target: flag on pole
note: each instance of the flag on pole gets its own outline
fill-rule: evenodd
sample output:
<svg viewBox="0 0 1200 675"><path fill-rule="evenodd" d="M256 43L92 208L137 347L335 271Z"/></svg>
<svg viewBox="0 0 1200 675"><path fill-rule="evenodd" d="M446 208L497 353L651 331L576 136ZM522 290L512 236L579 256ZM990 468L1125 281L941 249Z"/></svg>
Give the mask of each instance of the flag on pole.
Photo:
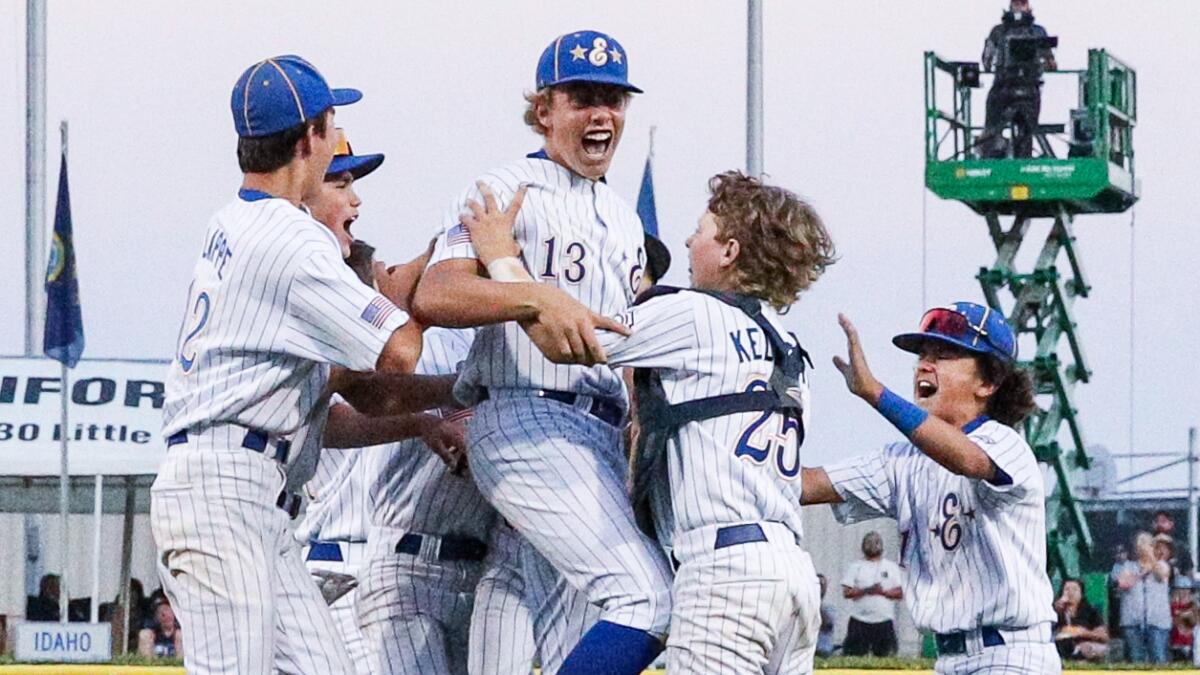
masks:
<svg viewBox="0 0 1200 675"><path fill-rule="evenodd" d="M73 244L66 151L64 146L61 163L52 244L48 263L45 287L47 295L46 316L43 345L45 355L73 368L79 360L85 345Z"/></svg>
<svg viewBox="0 0 1200 675"><path fill-rule="evenodd" d="M658 237L658 229L653 184L652 168L653 152L653 128L651 134L650 150L648 154L637 200L637 212L643 224L644 231L651 236Z"/></svg>

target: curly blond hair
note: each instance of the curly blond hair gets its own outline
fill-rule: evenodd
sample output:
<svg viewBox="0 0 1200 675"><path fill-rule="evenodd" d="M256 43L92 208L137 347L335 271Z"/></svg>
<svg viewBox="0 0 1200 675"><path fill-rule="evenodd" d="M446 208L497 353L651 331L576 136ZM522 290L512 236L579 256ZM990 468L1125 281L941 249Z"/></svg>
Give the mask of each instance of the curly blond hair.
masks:
<svg viewBox="0 0 1200 675"><path fill-rule="evenodd" d="M739 254L733 264L734 282L739 291L763 299L779 311L786 311L822 274L837 258L834 244L821 218L812 206L792 192L781 187L767 185L738 171L730 171L713 176L709 181L710 197L707 209L715 216L718 229L716 239L723 243L735 238L739 244Z"/></svg>

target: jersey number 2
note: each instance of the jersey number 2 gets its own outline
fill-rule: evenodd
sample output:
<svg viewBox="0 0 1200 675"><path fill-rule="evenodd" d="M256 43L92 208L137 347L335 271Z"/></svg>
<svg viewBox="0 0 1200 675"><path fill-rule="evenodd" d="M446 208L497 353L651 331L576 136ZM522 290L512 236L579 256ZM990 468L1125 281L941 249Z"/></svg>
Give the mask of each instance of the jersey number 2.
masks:
<svg viewBox="0 0 1200 675"><path fill-rule="evenodd" d="M745 458L754 463L760 465L766 462L774 454L773 467L782 477L789 480L796 478L801 471L800 454L799 424L797 420L789 416L779 415L778 419L783 421L773 430L769 425L775 421L776 415L773 411L763 411L759 417L746 428L740 436L734 452L735 456ZM753 380L745 390L748 392L769 390L769 384L763 380Z"/></svg>
<svg viewBox="0 0 1200 675"><path fill-rule="evenodd" d="M184 328L194 322L193 326L181 342L178 353L178 361L184 373L190 373L194 367L196 355L195 351L190 349L190 343L201 331L208 322L211 312L211 297L207 291L202 291L196 296L195 301L189 303L188 315L185 317Z"/></svg>

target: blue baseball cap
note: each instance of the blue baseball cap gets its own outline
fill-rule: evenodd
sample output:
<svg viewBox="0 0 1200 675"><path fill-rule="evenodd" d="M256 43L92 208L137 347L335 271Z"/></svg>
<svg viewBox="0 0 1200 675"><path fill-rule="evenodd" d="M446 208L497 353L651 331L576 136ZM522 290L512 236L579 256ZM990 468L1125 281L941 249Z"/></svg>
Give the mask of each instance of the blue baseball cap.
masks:
<svg viewBox="0 0 1200 675"><path fill-rule="evenodd" d="M584 30L561 35L544 50L539 60L536 73L536 89L572 82L595 82L615 85L635 93L642 93L641 89L628 82L628 66L626 51L616 40L598 31Z"/></svg>
<svg viewBox="0 0 1200 675"><path fill-rule="evenodd" d="M992 355L1006 362L1015 361L1017 354L1017 345L1014 333L1002 313L992 308L969 302L957 302L952 305L930 309L923 315L918 332L898 335L893 338L893 343L902 350L919 354L923 343L934 341L952 345L974 353Z"/></svg>
<svg viewBox="0 0 1200 675"><path fill-rule="evenodd" d="M332 106L348 105L362 99L362 93L355 89L331 89L324 78L311 63L296 55L283 55L260 61L243 72L233 88L231 106L235 127L239 137L254 138L272 135L306 122Z"/></svg>
<svg viewBox="0 0 1200 675"><path fill-rule="evenodd" d="M360 179L372 172L383 163L385 157L382 153L362 155L355 155L343 129L339 128L340 137L331 162L326 172L327 177L349 172L355 180Z"/></svg>

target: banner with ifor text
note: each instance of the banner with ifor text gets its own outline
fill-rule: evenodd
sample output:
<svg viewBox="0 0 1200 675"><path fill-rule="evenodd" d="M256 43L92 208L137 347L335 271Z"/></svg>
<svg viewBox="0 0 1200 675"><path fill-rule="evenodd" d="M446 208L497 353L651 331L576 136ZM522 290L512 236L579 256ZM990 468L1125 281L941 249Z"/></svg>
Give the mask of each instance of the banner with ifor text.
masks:
<svg viewBox="0 0 1200 675"><path fill-rule="evenodd" d="M166 448L161 435L164 383L168 364L164 361L84 359L68 372L68 414L69 468L71 475L155 475ZM62 383L59 362L46 358L0 357L0 475L33 476L59 475Z"/></svg>

